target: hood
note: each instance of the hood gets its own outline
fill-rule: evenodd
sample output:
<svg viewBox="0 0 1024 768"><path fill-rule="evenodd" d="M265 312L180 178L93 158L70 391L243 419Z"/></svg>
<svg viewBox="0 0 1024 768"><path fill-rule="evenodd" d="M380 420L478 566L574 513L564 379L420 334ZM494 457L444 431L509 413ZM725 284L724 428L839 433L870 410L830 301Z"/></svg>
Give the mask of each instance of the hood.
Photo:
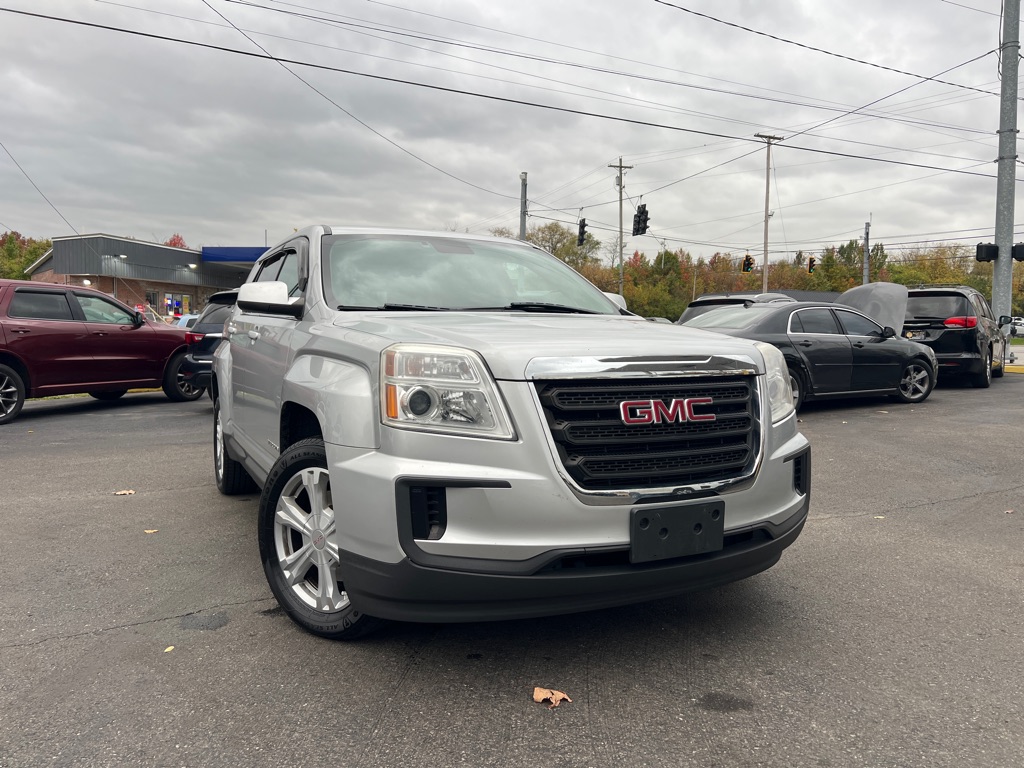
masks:
<svg viewBox="0 0 1024 768"><path fill-rule="evenodd" d="M617 358L615 368L636 376L667 369L704 369L712 357L737 363L726 367L764 369L762 358L752 342L677 325L649 322L645 319L614 315L543 314L530 313L376 312L371 315L366 314L341 316L334 322L335 326L380 337L388 342L431 343L468 348L481 354L496 379L516 380L608 368L608 358Z"/></svg>
<svg viewBox="0 0 1024 768"><path fill-rule="evenodd" d="M892 327L898 336L902 334L908 299L908 289L903 285L886 282L877 282L851 288L836 298L834 303L852 307L873 319L884 327Z"/></svg>

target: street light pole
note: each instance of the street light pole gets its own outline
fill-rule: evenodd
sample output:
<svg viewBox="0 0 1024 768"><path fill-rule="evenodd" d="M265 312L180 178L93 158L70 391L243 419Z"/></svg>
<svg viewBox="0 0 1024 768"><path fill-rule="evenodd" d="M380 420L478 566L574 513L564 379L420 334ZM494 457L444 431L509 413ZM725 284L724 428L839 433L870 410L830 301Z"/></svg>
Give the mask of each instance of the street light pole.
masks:
<svg viewBox="0 0 1024 768"><path fill-rule="evenodd" d="M768 292L768 240L770 187L771 149L772 142L779 142L784 138L782 137L757 133L755 137L764 140L766 144L766 173L763 242L762 292Z"/></svg>
<svg viewBox="0 0 1024 768"><path fill-rule="evenodd" d="M617 184L619 191L619 229L618 244L619 266L619 295L623 296L624 275L623 260L624 245L623 236L623 199L624 177L624 170L628 169L632 169L632 166L623 166L621 155L617 164L611 164L607 167L618 169Z"/></svg>
<svg viewBox="0 0 1024 768"><path fill-rule="evenodd" d="M527 198L527 172L523 171L520 175L521 183L521 196L520 223L519 240L526 240Z"/></svg>

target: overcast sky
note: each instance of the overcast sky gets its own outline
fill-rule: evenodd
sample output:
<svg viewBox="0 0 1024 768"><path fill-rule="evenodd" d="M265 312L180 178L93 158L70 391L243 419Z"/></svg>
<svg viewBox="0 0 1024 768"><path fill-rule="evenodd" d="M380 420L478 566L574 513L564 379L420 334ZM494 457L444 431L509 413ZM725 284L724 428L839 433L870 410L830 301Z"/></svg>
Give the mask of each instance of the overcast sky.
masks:
<svg viewBox="0 0 1024 768"><path fill-rule="evenodd" d="M0 140L9 154L0 149L0 227L38 238L99 232L161 242L178 231L190 246L270 244L309 223L488 231L495 227L519 228L520 172L528 172L529 225L560 221L575 229L581 211L594 235L609 246L617 238L619 197L610 163L624 162L626 249L655 253L661 243L695 254L762 252L766 150L757 132L785 138L772 148L770 250L778 256L862 237L865 221L872 220L871 239L892 251L933 241L973 243L993 239L999 98L1000 0L505 0L0 0L3 8L86 22L91 26L0 11ZM646 237L629 237L637 203L647 204L652 228Z"/></svg>

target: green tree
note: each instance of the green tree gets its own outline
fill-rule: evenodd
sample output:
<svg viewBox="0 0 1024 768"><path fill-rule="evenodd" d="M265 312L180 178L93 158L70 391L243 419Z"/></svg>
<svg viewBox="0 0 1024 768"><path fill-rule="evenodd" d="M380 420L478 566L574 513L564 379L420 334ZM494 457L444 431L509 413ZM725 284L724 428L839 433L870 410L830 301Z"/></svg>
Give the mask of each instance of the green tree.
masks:
<svg viewBox="0 0 1024 768"><path fill-rule="evenodd" d="M25 237L14 230L0 235L0 277L16 279L26 279L25 269L42 256L53 246L50 239L39 240Z"/></svg>

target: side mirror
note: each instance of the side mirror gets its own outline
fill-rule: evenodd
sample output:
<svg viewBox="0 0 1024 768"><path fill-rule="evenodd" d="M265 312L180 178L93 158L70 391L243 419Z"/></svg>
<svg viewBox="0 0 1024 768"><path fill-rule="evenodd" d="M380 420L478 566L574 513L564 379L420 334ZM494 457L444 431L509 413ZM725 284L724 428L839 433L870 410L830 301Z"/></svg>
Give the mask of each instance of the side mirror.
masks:
<svg viewBox="0 0 1024 768"><path fill-rule="evenodd" d="M885 339L892 338L896 336L896 332L893 328L889 326L885 326L882 331L882 338Z"/></svg>
<svg viewBox="0 0 1024 768"><path fill-rule="evenodd" d="M300 299L289 297L287 284L280 281L269 281L265 282L244 283L239 290L236 305L244 312L251 312L265 314L290 316L298 319L302 317L304 310L304 302Z"/></svg>
<svg viewBox="0 0 1024 768"><path fill-rule="evenodd" d="M612 301L618 307L623 310L627 309L626 301L622 296L616 293L607 292L603 292L605 297Z"/></svg>
<svg viewBox="0 0 1024 768"><path fill-rule="evenodd" d="M1012 324L1013 320L1012 316L1004 316L1006 315L998 317L998 326L1008 325Z"/></svg>
<svg viewBox="0 0 1024 768"><path fill-rule="evenodd" d="M135 311L133 318L133 323L136 328L140 327L145 325L145 317L142 312Z"/></svg>

